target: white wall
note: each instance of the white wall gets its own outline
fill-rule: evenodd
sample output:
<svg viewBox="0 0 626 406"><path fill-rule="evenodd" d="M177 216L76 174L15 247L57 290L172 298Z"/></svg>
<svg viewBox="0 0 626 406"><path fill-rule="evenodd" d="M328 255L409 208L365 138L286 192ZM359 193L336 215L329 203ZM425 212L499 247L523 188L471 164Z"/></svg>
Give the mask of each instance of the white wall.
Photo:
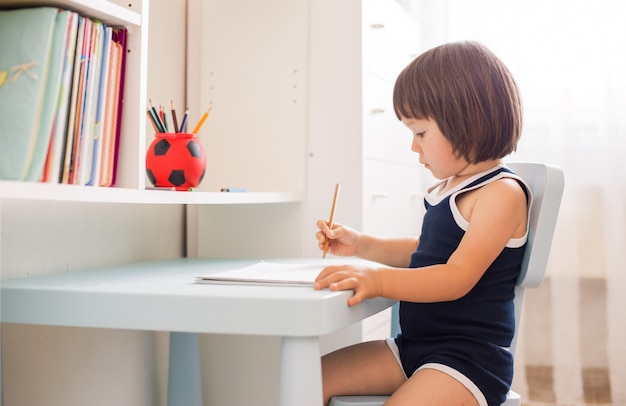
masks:
<svg viewBox="0 0 626 406"><path fill-rule="evenodd" d="M86 329L2 324L2 365L4 406L56 405L63 406L123 406L166 405L168 335L163 333L117 330ZM112 204L3 201L0 208L1 237L0 244L1 278L46 274L139 260L177 257L183 254L184 210L182 206L148 206ZM172 98L180 107L185 101L185 24L186 2L178 0L150 0L148 96L158 103L168 104Z"/></svg>

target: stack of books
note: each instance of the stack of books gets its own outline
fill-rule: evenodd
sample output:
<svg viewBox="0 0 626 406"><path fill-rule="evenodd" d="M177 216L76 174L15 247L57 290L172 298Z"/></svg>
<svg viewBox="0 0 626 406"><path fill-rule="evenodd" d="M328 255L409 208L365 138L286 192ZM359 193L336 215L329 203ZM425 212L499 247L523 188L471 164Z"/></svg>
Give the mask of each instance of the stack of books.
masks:
<svg viewBox="0 0 626 406"><path fill-rule="evenodd" d="M0 179L26 181L36 181L97 186L111 186L115 184L116 161L121 126L127 32L125 28L111 27L102 22L82 16L72 11L48 7L0 10L0 119Z"/></svg>

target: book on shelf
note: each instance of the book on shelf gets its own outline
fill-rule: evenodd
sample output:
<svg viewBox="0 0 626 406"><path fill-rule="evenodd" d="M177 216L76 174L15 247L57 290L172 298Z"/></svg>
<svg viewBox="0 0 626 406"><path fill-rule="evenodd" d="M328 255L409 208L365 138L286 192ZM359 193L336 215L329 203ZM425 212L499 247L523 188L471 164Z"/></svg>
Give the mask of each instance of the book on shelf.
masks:
<svg viewBox="0 0 626 406"><path fill-rule="evenodd" d="M101 140L101 154L100 167L98 177L98 182L100 186L112 186L113 163L115 150L117 126L117 116L119 105L116 101L119 99L120 79L120 72L122 61L122 45L111 38L109 53L109 68L110 72L109 79L106 84L104 103L106 107L104 112L103 123L103 130ZM113 34L113 30L111 30L111 37Z"/></svg>
<svg viewBox="0 0 626 406"><path fill-rule="evenodd" d="M0 11L0 178L14 180L26 180L32 178L35 171L42 166L43 143L50 134L52 116L48 110L53 96L49 93L55 91L58 79L53 75L56 71L55 67L51 68L59 58L52 51L55 45L55 27L57 19L61 19L57 10L50 8Z"/></svg>
<svg viewBox="0 0 626 406"><path fill-rule="evenodd" d="M55 111L57 110L58 104L57 103L61 85L63 70L63 57L65 45L65 38L70 22L70 16L72 12L59 10L56 15L50 47L48 51L49 55L48 73L46 77L42 108L40 114L40 124L39 135L36 142L32 161L27 175L26 180L31 181L35 181L40 180L44 169L44 164L53 131Z"/></svg>
<svg viewBox="0 0 626 406"><path fill-rule="evenodd" d="M112 134L114 138L111 142L111 146L112 150L110 152L113 159L109 174L110 186L114 186L116 182L118 162L118 155L122 124L122 102L124 98L125 80L126 54L128 37L127 36L127 29L117 29L113 31L113 40L119 44L120 55L120 59L118 67L118 74L116 78L118 81L116 88L116 97L119 101L115 103L115 130Z"/></svg>
<svg viewBox="0 0 626 406"><path fill-rule="evenodd" d="M60 178L66 138L69 108L69 102L71 94L72 74L75 55L75 44L77 39L78 27L80 17L77 13L69 12L68 25L65 37L63 55L63 64L60 87L58 97L58 102L53 123L52 132L44 169L43 178L43 182L59 182Z"/></svg>
<svg viewBox="0 0 626 406"><path fill-rule="evenodd" d="M0 179L49 182L111 187L115 182L116 162L121 128L126 46L126 29L122 27L110 27L102 22L73 12L52 7L31 8L0 11L0 117Z"/></svg>
<svg viewBox="0 0 626 406"><path fill-rule="evenodd" d="M66 129L65 143L61 160L62 167L61 172L60 183L70 183L70 169L72 165L72 161L74 146L74 135L76 131L77 109L79 102L79 86L81 75L81 65L83 61L83 44L86 36L85 32L88 19L81 16L79 19L79 23L74 52L75 56L71 66L72 73L71 88L68 110L68 119Z"/></svg>
<svg viewBox="0 0 626 406"><path fill-rule="evenodd" d="M97 75L98 65L98 50L100 39L100 23L89 21L87 28L90 32L83 47L83 58L85 62L82 66L81 79L82 85L79 89L82 108L82 114L79 115L80 120L76 125L77 130L74 136L74 157L70 183L75 184L85 184L85 174L86 168L89 164L89 150L92 143L92 133L94 120L93 115L94 93L94 88L98 79Z"/></svg>
<svg viewBox="0 0 626 406"><path fill-rule="evenodd" d="M106 100L108 82L108 78L110 73L110 44L112 40L111 33L111 28L103 24L102 39L102 60L99 71L99 77L98 90L95 111L95 124L93 138L93 143L90 154L91 160L89 171L89 178L86 185L92 186L96 185L99 179L100 165L102 154L102 142L104 127L104 111Z"/></svg>

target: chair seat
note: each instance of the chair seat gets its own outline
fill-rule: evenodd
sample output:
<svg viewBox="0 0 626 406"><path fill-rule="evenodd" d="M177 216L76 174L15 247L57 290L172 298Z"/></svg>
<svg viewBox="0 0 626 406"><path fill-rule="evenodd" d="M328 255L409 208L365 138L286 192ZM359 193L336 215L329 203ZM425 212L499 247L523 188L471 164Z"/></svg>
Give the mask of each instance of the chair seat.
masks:
<svg viewBox="0 0 626 406"><path fill-rule="evenodd" d="M333 397L328 406L382 406L389 396L340 396L338 397ZM500 406L521 406L521 399L520 395L513 391L509 391L506 401Z"/></svg>
<svg viewBox="0 0 626 406"><path fill-rule="evenodd" d="M501 406L521 406L521 396L517 393L511 390L510 390L505 401Z"/></svg>
<svg viewBox="0 0 626 406"><path fill-rule="evenodd" d="M338 397L333 397L330 402L328 406L382 406L389 396L340 396Z"/></svg>

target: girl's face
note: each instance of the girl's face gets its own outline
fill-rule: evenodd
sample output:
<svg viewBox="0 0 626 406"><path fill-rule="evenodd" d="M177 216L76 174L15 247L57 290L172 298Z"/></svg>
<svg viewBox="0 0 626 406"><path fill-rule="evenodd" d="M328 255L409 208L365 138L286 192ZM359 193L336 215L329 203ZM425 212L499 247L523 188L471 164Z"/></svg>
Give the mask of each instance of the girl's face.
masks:
<svg viewBox="0 0 626 406"><path fill-rule="evenodd" d="M438 179L445 179L458 174L468 166L468 162L464 159L457 156L454 152L451 144L445 137L440 130L436 122L431 119L412 119L402 118L403 124L409 128L413 134L413 140L411 149L419 155L419 162L425 166Z"/></svg>

